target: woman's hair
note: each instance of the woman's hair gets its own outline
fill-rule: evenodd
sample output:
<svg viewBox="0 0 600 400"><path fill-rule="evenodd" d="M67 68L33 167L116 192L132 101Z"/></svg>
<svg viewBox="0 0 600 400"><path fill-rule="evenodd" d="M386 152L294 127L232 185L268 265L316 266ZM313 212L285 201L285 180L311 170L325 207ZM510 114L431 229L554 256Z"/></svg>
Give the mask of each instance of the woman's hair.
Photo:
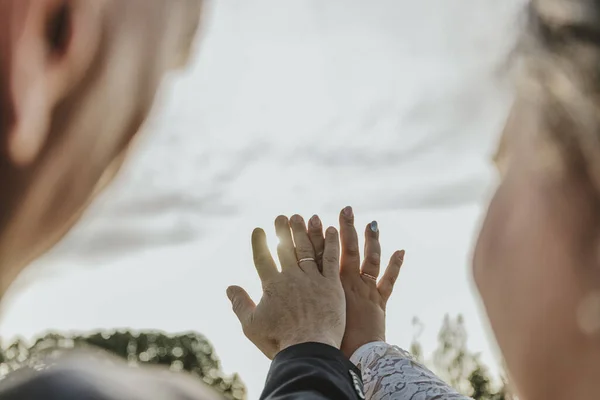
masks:
<svg viewBox="0 0 600 400"><path fill-rule="evenodd" d="M523 99L538 113L537 117L543 131L549 133L554 142L558 142L563 148L569 160L585 167L598 191L600 192L600 0L530 0L527 11L526 28L517 48L517 59L518 75L517 86L519 98Z"/></svg>

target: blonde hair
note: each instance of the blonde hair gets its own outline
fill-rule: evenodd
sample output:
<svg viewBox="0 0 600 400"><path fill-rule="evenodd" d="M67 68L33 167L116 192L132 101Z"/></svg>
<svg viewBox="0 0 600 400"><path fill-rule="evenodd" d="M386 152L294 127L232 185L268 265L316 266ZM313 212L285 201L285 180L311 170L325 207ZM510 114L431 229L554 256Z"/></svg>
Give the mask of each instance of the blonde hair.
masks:
<svg viewBox="0 0 600 400"><path fill-rule="evenodd" d="M557 142L565 149L570 160L585 167L600 193L600 0L531 0L528 6L526 27L517 48L518 71L517 82L518 95L534 105L544 132L548 132L553 140Z"/></svg>

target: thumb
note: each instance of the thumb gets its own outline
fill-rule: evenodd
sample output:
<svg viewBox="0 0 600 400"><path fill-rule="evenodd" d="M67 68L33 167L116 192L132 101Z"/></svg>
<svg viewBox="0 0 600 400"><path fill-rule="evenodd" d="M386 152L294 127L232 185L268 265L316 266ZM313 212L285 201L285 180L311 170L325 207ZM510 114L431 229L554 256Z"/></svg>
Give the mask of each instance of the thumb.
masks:
<svg viewBox="0 0 600 400"><path fill-rule="evenodd" d="M256 306L255 304L248 294L243 288L236 286L230 286L227 290L227 295L232 304L232 307L234 312L242 324L244 326L249 319L253 312Z"/></svg>

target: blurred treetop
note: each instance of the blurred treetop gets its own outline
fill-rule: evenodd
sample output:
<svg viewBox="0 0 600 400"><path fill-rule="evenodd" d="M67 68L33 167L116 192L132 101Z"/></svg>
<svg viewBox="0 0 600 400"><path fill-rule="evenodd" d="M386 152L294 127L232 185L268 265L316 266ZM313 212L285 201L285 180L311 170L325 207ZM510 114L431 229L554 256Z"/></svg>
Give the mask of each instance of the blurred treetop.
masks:
<svg viewBox="0 0 600 400"><path fill-rule="evenodd" d="M172 335L156 331L134 332L130 331L116 332L102 331L91 335L74 336L52 333L36 340L32 346L28 346L24 341L18 340L0 352L0 375L3 379L10 372L23 368L43 369L47 360L58 356L66 351L76 349L103 349L126 360L130 366L145 364L163 365L173 371L185 371L197 377L221 393L227 398L234 400L242 400L246 398L246 389L237 374L230 377L221 372L221 365L210 342L202 335L195 333Z"/></svg>

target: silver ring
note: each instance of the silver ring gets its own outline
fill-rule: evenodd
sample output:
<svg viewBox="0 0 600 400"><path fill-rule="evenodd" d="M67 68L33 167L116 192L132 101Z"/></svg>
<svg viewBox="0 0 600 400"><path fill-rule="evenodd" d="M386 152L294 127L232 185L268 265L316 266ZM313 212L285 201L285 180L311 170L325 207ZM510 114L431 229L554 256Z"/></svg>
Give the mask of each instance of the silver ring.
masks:
<svg viewBox="0 0 600 400"><path fill-rule="evenodd" d="M361 272L361 276L362 276L371 280L375 282L377 282L377 277L374 276L363 272L362 274Z"/></svg>
<svg viewBox="0 0 600 400"><path fill-rule="evenodd" d="M298 265L299 265L303 262L309 262L307 261L314 262L316 263L316 260L313 258L309 257L310 258L303 258L297 261Z"/></svg>

